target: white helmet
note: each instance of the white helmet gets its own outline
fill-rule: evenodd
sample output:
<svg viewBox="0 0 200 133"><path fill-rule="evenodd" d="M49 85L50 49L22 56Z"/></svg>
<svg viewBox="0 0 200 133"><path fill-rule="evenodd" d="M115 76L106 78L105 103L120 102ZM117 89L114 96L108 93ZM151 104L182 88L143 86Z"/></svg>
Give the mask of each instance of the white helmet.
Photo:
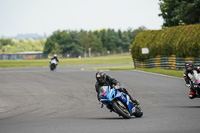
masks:
<svg viewBox="0 0 200 133"><path fill-rule="evenodd" d="M54 57L57 57L57 54L54 54Z"/></svg>

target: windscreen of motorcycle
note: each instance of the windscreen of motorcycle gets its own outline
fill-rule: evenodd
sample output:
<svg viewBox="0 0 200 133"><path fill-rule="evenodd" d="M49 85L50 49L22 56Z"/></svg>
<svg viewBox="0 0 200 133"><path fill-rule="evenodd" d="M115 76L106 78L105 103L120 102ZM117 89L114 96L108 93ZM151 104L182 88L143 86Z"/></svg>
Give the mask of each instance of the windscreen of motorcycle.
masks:
<svg viewBox="0 0 200 133"><path fill-rule="evenodd" d="M100 89L100 94L99 92L100 95L104 94L107 90L108 88L109 90L109 86L102 86Z"/></svg>

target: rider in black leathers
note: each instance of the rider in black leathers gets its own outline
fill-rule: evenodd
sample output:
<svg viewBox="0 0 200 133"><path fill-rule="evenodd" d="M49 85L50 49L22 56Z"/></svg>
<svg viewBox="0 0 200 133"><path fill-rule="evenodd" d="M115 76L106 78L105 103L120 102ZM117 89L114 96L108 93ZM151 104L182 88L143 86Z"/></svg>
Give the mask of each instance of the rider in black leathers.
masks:
<svg viewBox="0 0 200 133"><path fill-rule="evenodd" d="M185 64L186 71L185 71L183 75L186 83L186 85L189 89L190 88L189 98L192 99L196 98L197 97L196 92L196 90L194 89L192 80L194 79L194 72L198 73L196 74L200 73L200 67L194 67L193 63L191 62L193 61L187 61Z"/></svg>
<svg viewBox="0 0 200 133"><path fill-rule="evenodd" d="M95 85L96 90L97 94L97 97L100 102L99 91L100 87L106 85L108 85L115 89L117 89L122 92L126 93L130 98L132 102L138 105L139 105L139 104L138 100L132 98L132 97L125 88L121 87L120 81L119 83L116 79L112 78L106 74L106 73L102 71L98 71L96 74L96 79L97 81Z"/></svg>

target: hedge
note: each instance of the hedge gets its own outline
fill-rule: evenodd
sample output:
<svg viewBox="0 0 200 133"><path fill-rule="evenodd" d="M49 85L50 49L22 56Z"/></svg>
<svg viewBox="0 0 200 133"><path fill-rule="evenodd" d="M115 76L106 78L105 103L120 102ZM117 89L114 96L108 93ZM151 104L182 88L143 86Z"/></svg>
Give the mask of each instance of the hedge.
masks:
<svg viewBox="0 0 200 133"><path fill-rule="evenodd" d="M158 30L148 30L140 33L136 36L135 40L131 46L131 51L133 59L138 59L136 60L142 61L149 58L150 57L155 57L158 55L163 55L168 56L175 55L178 57L200 57L200 23L195 25L179 26L175 27L171 27L166 29ZM145 47L149 49L149 54L145 55L142 54L142 48L144 48Z"/></svg>

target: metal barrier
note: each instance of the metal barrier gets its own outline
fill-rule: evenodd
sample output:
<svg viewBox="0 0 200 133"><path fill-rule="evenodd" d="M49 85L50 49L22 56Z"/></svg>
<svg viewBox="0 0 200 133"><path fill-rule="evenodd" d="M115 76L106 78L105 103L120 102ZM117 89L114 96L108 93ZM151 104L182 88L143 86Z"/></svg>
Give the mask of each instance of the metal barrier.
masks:
<svg viewBox="0 0 200 133"><path fill-rule="evenodd" d="M22 53L10 54L0 54L0 60L16 60L31 59L44 59L48 57L44 57L42 53L43 52L20 52Z"/></svg>
<svg viewBox="0 0 200 133"><path fill-rule="evenodd" d="M194 65L196 66L200 66L200 58L198 57L189 57L185 58L181 57L177 57L174 55L173 55L169 57L167 56L158 56L154 58L150 58L144 61L136 61L138 60L134 59L134 64L136 68L156 68L171 69L176 70L174 69L181 70L185 68L185 62L188 61L193 61Z"/></svg>

